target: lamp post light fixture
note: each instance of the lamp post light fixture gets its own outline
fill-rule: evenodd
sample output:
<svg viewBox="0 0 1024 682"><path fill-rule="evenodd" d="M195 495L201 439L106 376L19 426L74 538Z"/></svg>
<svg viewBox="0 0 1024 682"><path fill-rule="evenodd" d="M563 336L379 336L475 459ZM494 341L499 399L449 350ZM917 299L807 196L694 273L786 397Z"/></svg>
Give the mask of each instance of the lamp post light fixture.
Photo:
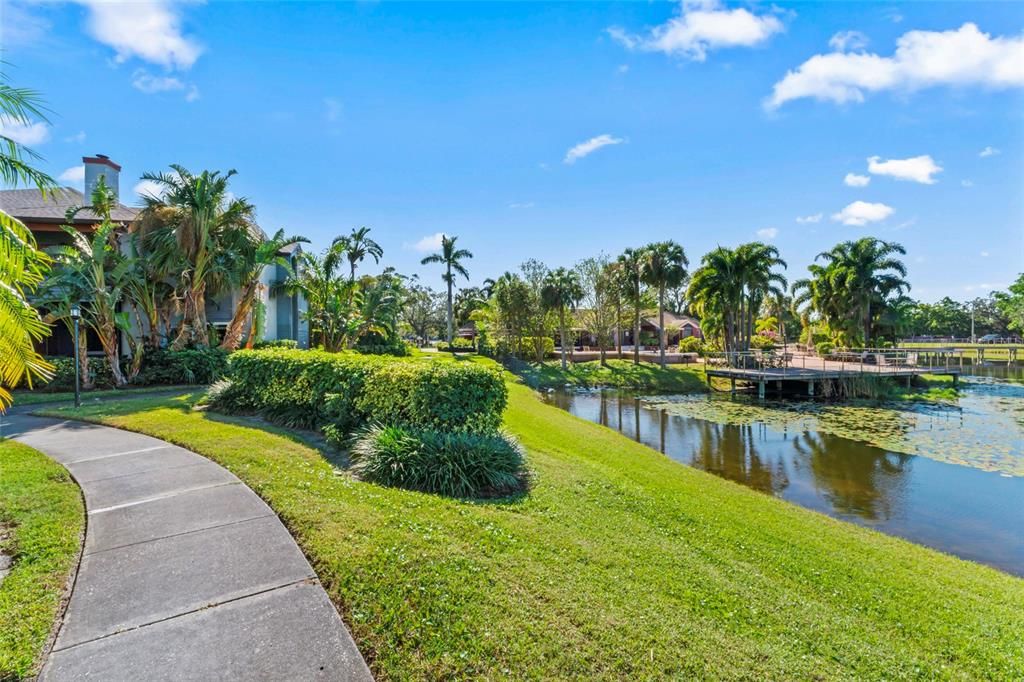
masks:
<svg viewBox="0 0 1024 682"><path fill-rule="evenodd" d="M80 394L80 357L79 340L80 306L76 303L71 306L70 313L73 320L74 332L74 361L75 391L75 398L74 403L76 408L81 407Z"/></svg>

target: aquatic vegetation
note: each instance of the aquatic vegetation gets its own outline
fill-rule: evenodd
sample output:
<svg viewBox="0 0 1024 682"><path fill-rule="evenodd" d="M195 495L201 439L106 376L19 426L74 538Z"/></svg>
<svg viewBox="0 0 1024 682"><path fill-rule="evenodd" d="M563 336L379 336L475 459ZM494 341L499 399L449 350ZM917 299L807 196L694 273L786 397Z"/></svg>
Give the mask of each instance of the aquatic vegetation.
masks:
<svg viewBox="0 0 1024 682"><path fill-rule="evenodd" d="M948 388L930 388L924 396L936 391L942 402L919 400L851 401L840 403L789 400L760 402L748 396L653 396L644 398L645 405L675 414L727 424L751 424L760 422L780 431L815 431L870 444L892 452L924 456L935 460L1024 477L1024 385L975 378L966 383L954 403Z"/></svg>

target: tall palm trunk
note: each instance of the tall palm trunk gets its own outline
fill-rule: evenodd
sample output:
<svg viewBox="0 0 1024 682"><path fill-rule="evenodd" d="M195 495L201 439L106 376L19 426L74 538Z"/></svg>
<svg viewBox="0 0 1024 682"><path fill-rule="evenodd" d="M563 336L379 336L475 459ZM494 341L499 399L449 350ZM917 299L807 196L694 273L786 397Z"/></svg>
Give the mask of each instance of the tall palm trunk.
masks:
<svg viewBox="0 0 1024 682"><path fill-rule="evenodd" d="M452 288L453 278L450 265L448 265L447 270L447 340L450 349L453 342L453 335L454 331L453 326L453 299Z"/></svg>
<svg viewBox="0 0 1024 682"><path fill-rule="evenodd" d="M618 359L622 360L622 337L621 330L622 312L621 299L617 294L616 301L616 315L615 334L617 354Z"/></svg>
<svg viewBox="0 0 1024 682"><path fill-rule="evenodd" d="M560 339L561 343L561 366L563 371L567 370L566 347L565 307L561 305L559 312Z"/></svg>
<svg viewBox="0 0 1024 682"><path fill-rule="evenodd" d="M236 350L240 344L245 325L251 316L259 282L255 279L246 284L242 291L240 299L232 318L227 327L220 346L223 349L231 351Z"/></svg>
<svg viewBox="0 0 1024 682"><path fill-rule="evenodd" d="M84 325L80 325L78 342L79 344L79 365L78 370L80 374L80 381L83 388L88 390L93 388L93 383L90 376L88 352L88 335ZM74 326L70 329L72 338L74 338Z"/></svg>
<svg viewBox="0 0 1024 682"><path fill-rule="evenodd" d="M127 381L122 372L120 366L120 356L117 338L118 331L115 325L109 321L100 322L99 329L101 343L116 387L122 387L126 385Z"/></svg>
<svg viewBox="0 0 1024 682"><path fill-rule="evenodd" d="M185 291L182 310L183 314L181 327L171 347L175 350L179 350L190 344L201 345L205 346L209 344L205 311L205 281L195 286L191 286Z"/></svg>
<svg viewBox="0 0 1024 682"><path fill-rule="evenodd" d="M639 366L640 360L640 332L641 326L640 321L641 307L639 284L636 284L634 291L634 324L633 335L634 357L634 364Z"/></svg>
<svg viewBox="0 0 1024 682"><path fill-rule="evenodd" d="M659 338L660 360L660 365L663 370L666 369L666 344L667 338L664 322L664 315L665 309L664 305L665 287L663 284L659 288Z"/></svg>
<svg viewBox="0 0 1024 682"><path fill-rule="evenodd" d="M869 296L866 301L864 325L865 342L864 344L866 348L870 348L871 317L871 302Z"/></svg>

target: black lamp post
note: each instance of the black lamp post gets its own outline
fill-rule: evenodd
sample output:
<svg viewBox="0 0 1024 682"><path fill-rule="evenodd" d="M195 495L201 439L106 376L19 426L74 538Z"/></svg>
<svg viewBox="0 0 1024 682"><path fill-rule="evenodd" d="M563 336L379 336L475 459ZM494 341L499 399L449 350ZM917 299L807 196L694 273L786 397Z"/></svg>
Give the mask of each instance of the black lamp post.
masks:
<svg viewBox="0 0 1024 682"><path fill-rule="evenodd" d="M70 314L73 320L74 332L74 357L75 395L75 399L74 403L76 408L80 408L80 363L79 336L80 306L76 303L71 306Z"/></svg>

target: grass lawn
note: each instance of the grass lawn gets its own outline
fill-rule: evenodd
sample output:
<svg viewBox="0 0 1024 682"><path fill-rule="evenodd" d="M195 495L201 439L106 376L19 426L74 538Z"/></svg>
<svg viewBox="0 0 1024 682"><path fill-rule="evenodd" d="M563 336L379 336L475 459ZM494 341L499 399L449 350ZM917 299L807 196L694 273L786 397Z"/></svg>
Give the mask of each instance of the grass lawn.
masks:
<svg viewBox="0 0 1024 682"><path fill-rule="evenodd" d="M130 397L137 394L145 394L157 392L168 392L178 390L196 390L196 385L160 385L158 386L134 387L119 389L109 389L82 391L81 398L83 402L101 398L122 397ZM13 396L13 404L18 406L57 402L68 402L74 400L74 391L55 392L33 391L14 391Z"/></svg>
<svg viewBox="0 0 1024 682"><path fill-rule="evenodd" d="M0 680L21 679L33 674L60 605L69 573L77 559L84 522L84 511L79 489L65 469L32 448L10 441L0 441L0 538L7 532L7 540L0 539L0 551L15 559L11 571L0 583Z"/></svg>
<svg viewBox="0 0 1024 682"><path fill-rule="evenodd" d="M918 343L904 343L900 345L901 348L927 350L932 349L955 348L965 350L964 356L970 358L977 358L979 349L984 351L985 360L1008 360L1010 349L1017 349L1017 356L1021 357L1021 352L1024 348L1024 344L978 344L962 343L920 342Z"/></svg>
<svg viewBox="0 0 1024 682"><path fill-rule="evenodd" d="M822 679L965 678L1020 679L1024 676L1024 580L809 511L684 466L618 434L541 403L530 389L511 380L506 425L526 446L535 482L528 496L510 501L467 502L365 484L335 471L318 452L279 431L257 428L243 420L188 410L188 398L143 398L55 411L155 435L205 454L236 473L273 506L305 551L378 678L396 680L481 677L619 679Z"/></svg>
<svg viewBox="0 0 1024 682"><path fill-rule="evenodd" d="M609 359L607 367L602 367L599 361L572 363L563 371L558 360L535 364L523 363L515 370L526 384L535 388L558 388L568 385L582 387L596 387L600 386L652 391L690 393L707 391L702 364L684 364L668 365L664 371L656 364L646 362L636 365L630 360Z"/></svg>

